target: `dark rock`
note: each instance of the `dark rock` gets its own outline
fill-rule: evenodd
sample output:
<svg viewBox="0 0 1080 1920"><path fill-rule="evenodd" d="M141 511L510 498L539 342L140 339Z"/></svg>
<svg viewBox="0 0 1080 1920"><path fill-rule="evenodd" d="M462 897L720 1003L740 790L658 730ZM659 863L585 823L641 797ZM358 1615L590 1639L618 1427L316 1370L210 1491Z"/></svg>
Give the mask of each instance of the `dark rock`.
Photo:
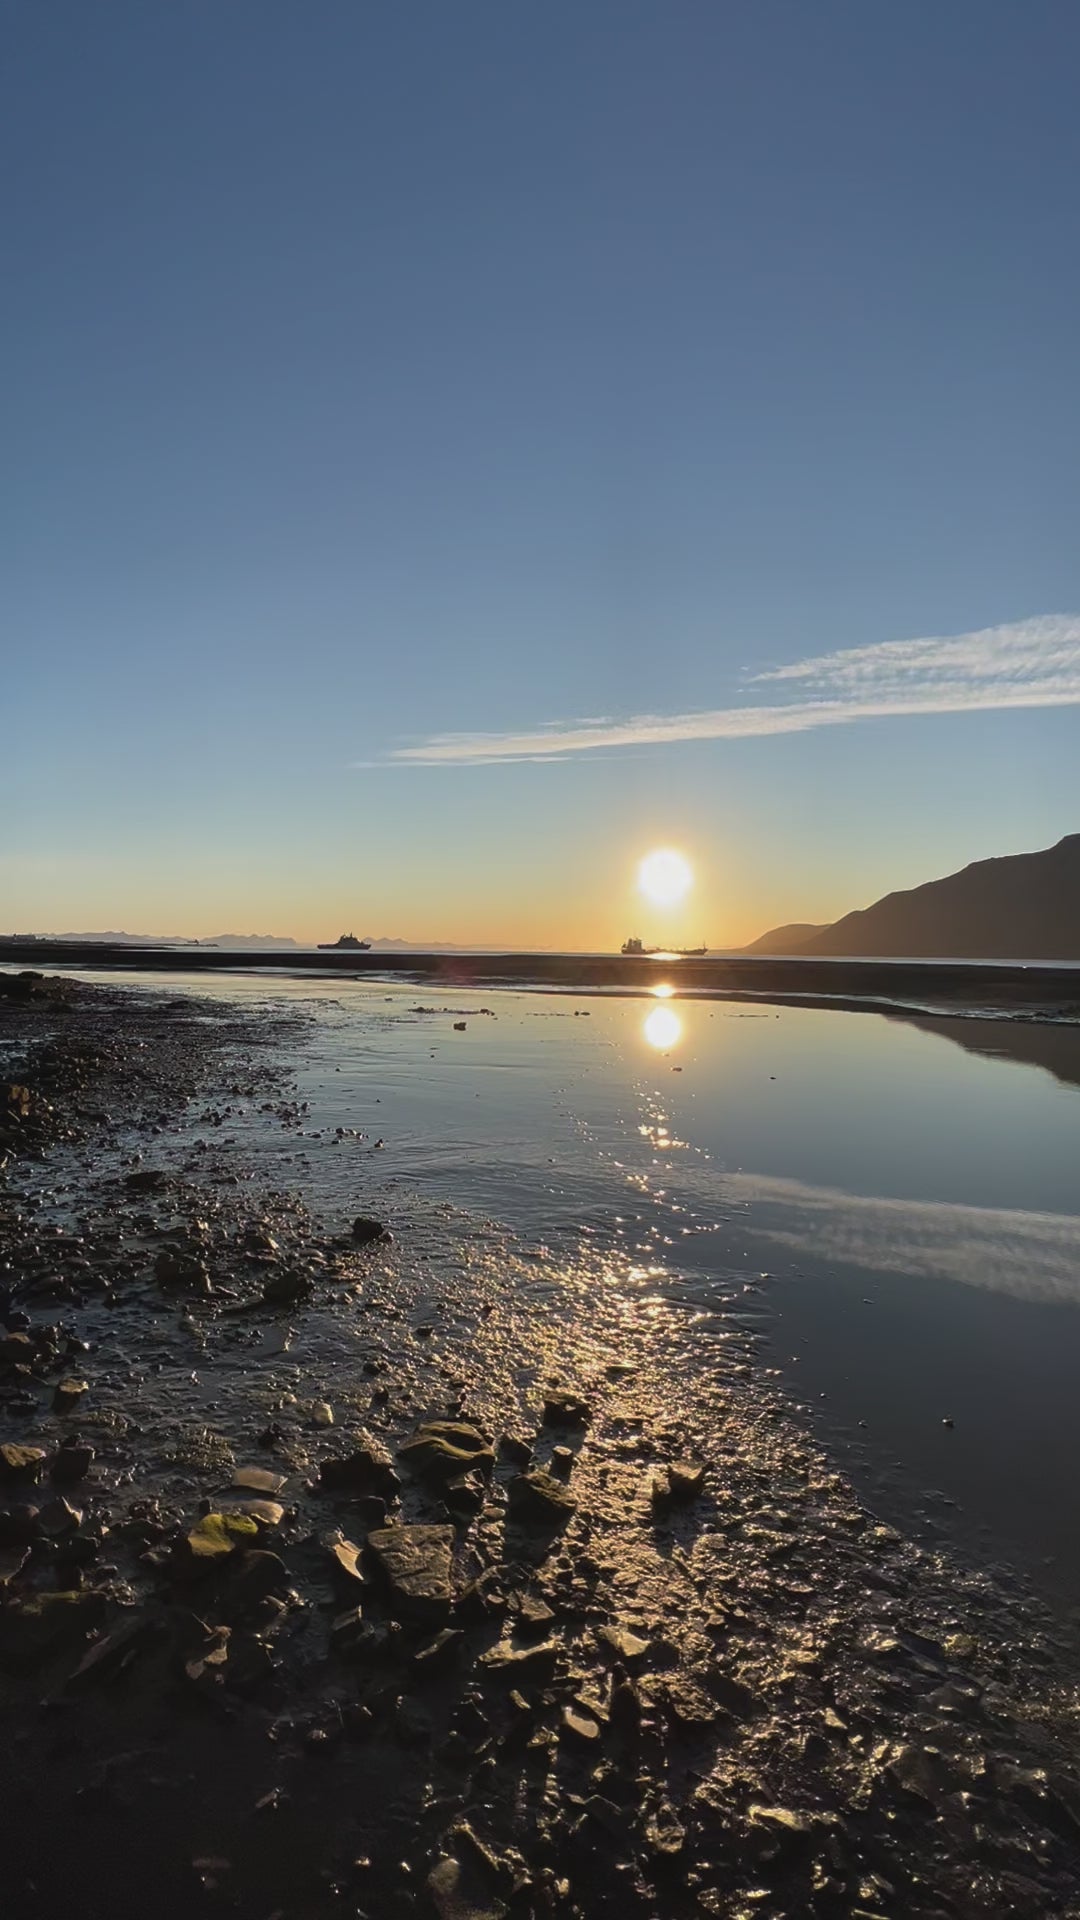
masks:
<svg viewBox="0 0 1080 1920"><path fill-rule="evenodd" d="M58 1383L54 1391L53 1402L53 1410L62 1414L68 1413L78 1406L88 1392L88 1386L85 1381L74 1378L67 1378Z"/></svg>
<svg viewBox="0 0 1080 1920"><path fill-rule="evenodd" d="M669 1801L661 1800L645 1824L645 1837L651 1852L659 1857L674 1858L681 1854L686 1844L686 1830Z"/></svg>
<svg viewBox="0 0 1080 1920"><path fill-rule="evenodd" d="M272 1600L282 1601L289 1592L289 1576L286 1566L278 1555L262 1548L256 1548L237 1554L228 1562L217 1589L215 1611L226 1621L233 1622L245 1619Z"/></svg>
<svg viewBox="0 0 1080 1920"><path fill-rule="evenodd" d="M124 1184L130 1192L149 1192L162 1189L167 1183L167 1176L162 1169L138 1169L125 1176Z"/></svg>
<svg viewBox="0 0 1080 1920"><path fill-rule="evenodd" d="M167 1628L162 1620L144 1614L132 1620L123 1621L109 1633L93 1643L67 1681L68 1688L75 1691L96 1683L115 1680L131 1666L145 1648L164 1637Z"/></svg>
<svg viewBox="0 0 1080 1920"><path fill-rule="evenodd" d="M377 1496L389 1501L395 1500L400 1490L400 1482L389 1452L381 1442L369 1434L361 1432L356 1446L350 1454L324 1460L319 1467L319 1485L327 1492L342 1492L363 1496Z"/></svg>
<svg viewBox="0 0 1080 1920"><path fill-rule="evenodd" d="M458 1661L464 1642L464 1635L459 1629L445 1628L416 1651L413 1658L413 1664L419 1678L424 1679L437 1677L451 1669Z"/></svg>
<svg viewBox="0 0 1080 1920"><path fill-rule="evenodd" d="M482 1510L485 1500L485 1489L483 1481L478 1473L471 1473L449 1481L443 1489L443 1499L448 1509L453 1513L467 1518L474 1516Z"/></svg>
<svg viewBox="0 0 1080 1920"><path fill-rule="evenodd" d="M453 1529L448 1526L397 1525L375 1530L368 1536L367 1547L388 1589L391 1607L404 1616L441 1623L448 1618L453 1600L451 1577Z"/></svg>
<svg viewBox="0 0 1080 1920"><path fill-rule="evenodd" d="M391 1237L384 1223L372 1217L358 1216L353 1220L351 1231L353 1240L360 1246L370 1245Z"/></svg>
<svg viewBox="0 0 1080 1920"><path fill-rule="evenodd" d="M566 1524L576 1510L576 1501L563 1484L543 1469L535 1467L510 1481L508 1491L509 1507L512 1517L524 1524L555 1528Z"/></svg>
<svg viewBox="0 0 1080 1920"><path fill-rule="evenodd" d="M517 1611L515 1624L518 1631L524 1635L542 1636L548 1632L555 1622L555 1613L547 1603L535 1596L526 1595L522 1600Z"/></svg>
<svg viewBox="0 0 1080 1920"><path fill-rule="evenodd" d="M25 1332L10 1332L0 1339L0 1362L9 1365L28 1365L33 1361L35 1351L33 1342Z"/></svg>
<svg viewBox="0 0 1080 1920"><path fill-rule="evenodd" d="M533 1452L531 1444L521 1437L505 1432L499 1438L497 1449L500 1456L526 1468L532 1460Z"/></svg>
<svg viewBox="0 0 1080 1920"><path fill-rule="evenodd" d="M204 1260L197 1254L181 1248L164 1247L159 1250L154 1263L155 1276L162 1287L166 1289L177 1288L202 1296L210 1295L212 1288L209 1272Z"/></svg>
<svg viewBox="0 0 1080 1920"><path fill-rule="evenodd" d="M487 1569L464 1588L456 1604L456 1614L467 1624L479 1624L487 1620L498 1617L506 1612L508 1603L501 1570L495 1566Z"/></svg>
<svg viewBox="0 0 1080 1920"><path fill-rule="evenodd" d="M679 1461L669 1464L668 1471L670 1497L674 1503L688 1502L696 1498L702 1490L704 1484L706 1468L703 1464L691 1461Z"/></svg>
<svg viewBox="0 0 1080 1920"><path fill-rule="evenodd" d="M565 1482L569 1479L573 1468L575 1456L570 1448L563 1446L556 1446L553 1450L551 1458L551 1471L556 1477Z"/></svg>
<svg viewBox="0 0 1080 1920"><path fill-rule="evenodd" d="M642 1710L640 1695L634 1683L621 1665L617 1665L613 1670L613 1685L608 1705L609 1723L613 1733L624 1746L633 1747L639 1738L641 1730Z"/></svg>
<svg viewBox="0 0 1080 1920"><path fill-rule="evenodd" d="M543 1412L544 1425L580 1428L588 1427L592 1417L591 1410L587 1402L571 1392L562 1390L552 1390L546 1395Z"/></svg>
<svg viewBox="0 0 1080 1920"><path fill-rule="evenodd" d="M83 1512L71 1504L62 1496L58 1496L45 1504L37 1515L37 1526L40 1533L51 1539L57 1539L78 1529L82 1524Z"/></svg>
<svg viewBox="0 0 1080 1920"><path fill-rule="evenodd" d="M30 1556L29 1545L5 1545L0 1548L0 1589L6 1589L22 1570Z"/></svg>
<svg viewBox="0 0 1080 1920"><path fill-rule="evenodd" d="M54 1484L64 1485L77 1483L88 1474L94 1462L95 1454L93 1447L82 1444L73 1438L63 1442L50 1462L49 1475Z"/></svg>
<svg viewBox="0 0 1080 1920"><path fill-rule="evenodd" d="M310 1296L313 1290L313 1281L310 1275L291 1268L283 1268L272 1273L264 1283L261 1299L264 1303L271 1306L287 1305Z"/></svg>
<svg viewBox="0 0 1080 1920"><path fill-rule="evenodd" d="M9 1601L0 1612L0 1665L10 1672L32 1668L63 1648L78 1643L102 1624L108 1609L108 1601L102 1593L78 1591L40 1592L19 1601Z"/></svg>

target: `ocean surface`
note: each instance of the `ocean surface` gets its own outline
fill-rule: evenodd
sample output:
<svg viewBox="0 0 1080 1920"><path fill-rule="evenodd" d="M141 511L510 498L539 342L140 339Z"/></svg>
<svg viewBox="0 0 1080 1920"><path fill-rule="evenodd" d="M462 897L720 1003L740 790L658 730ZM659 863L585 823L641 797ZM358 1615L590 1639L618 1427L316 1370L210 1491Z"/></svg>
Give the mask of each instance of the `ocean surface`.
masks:
<svg viewBox="0 0 1080 1920"><path fill-rule="evenodd" d="M169 975L159 990L306 1012L310 1025L294 1059L302 1129L237 1128L238 1143L331 1217L376 1210L405 1225L412 1209L445 1208L464 1239L499 1228L538 1269L587 1272L595 1285L651 1297L699 1330L702 1371L733 1327L752 1336L758 1365L775 1370L795 1406L876 1510L997 1569L1015 1567L1065 1609L1078 1597L1080 1542L1073 1504L1080 1431L1080 1026L999 1019L910 1017L680 999L663 991L645 998L490 990L456 996L395 982ZM131 987L155 991L143 973Z"/></svg>

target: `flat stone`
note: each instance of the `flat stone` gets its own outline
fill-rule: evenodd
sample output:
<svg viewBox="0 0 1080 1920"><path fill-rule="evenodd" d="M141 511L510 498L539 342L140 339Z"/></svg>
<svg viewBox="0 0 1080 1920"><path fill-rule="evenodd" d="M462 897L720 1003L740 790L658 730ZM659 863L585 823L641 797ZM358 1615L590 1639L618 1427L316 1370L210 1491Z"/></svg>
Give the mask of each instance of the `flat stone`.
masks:
<svg viewBox="0 0 1080 1920"><path fill-rule="evenodd" d="M361 1548L344 1538L340 1537L330 1543L329 1550L335 1569L351 1581L363 1583L363 1574L359 1563Z"/></svg>
<svg viewBox="0 0 1080 1920"><path fill-rule="evenodd" d="M276 1496L286 1484L286 1477L257 1467L239 1468L234 1475L232 1483L233 1488L248 1490L261 1495Z"/></svg>
<svg viewBox="0 0 1080 1920"><path fill-rule="evenodd" d="M641 1663L650 1651L650 1642L627 1629L612 1625L605 1625L598 1630L598 1639L615 1654L616 1658L629 1668Z"/></svg>
<svg viewBox="0 0 1080 1920"><path fill-rule="evenodd" d="M802 1810L753 1802L748 1809L747 1818L751 1827L771 1834L777 1839L790 1841L806 1841L839 1824L837 1816L816 1810Z"/></svg>
<svg viewBox="0 0 1080 1920"><path fill-rule="evenodd" d="M262 1530L275 1530L285 1517L285 1508L279 1502L271 1500L253 1500L239 1503L234 1510L244 1514L253 1519Z"/></svg>
<svg viewBox="0 0 1080 1920"><path fill-rule="evenodd" d="M239 1548L254 1545L258 1537L258 1527L253 1519L240 1512L213 1512L204 1516L187 1535L186 1541L189 1552L197 1562L210 1562L223 1559Z"/></svg>
<svg viewBox="0 0 1080 1920"><path fill-rule="evenodd" d="M544 1685L554 1679L561 1649L556 1641L550 1640L524 1649L515 1649L504 1643L495 1646L482 1656L479 1664L495 1677L502 1679L514 1687L525 1684Z"/></svg>
<svg viewBox="0 0 1080 1920"><path fill-rule="evenodd" d="M391 1606L406 1617L442 1623L448 1618L453 1600L451 1577L454 1531L449 1526L397 1525L375 1530L368 1537L367 1546L389 1590Z"/></svg>
<svg viewBox="0 0 1080 1920"><path fill-rule="evenodd" d="M511 1480L508 1490L509 1509L512 1516L525 1524L553 1527L565 1525L576 1510L576 1501L565 1486L552 1475L541 1468L535 1467Z"/></svg>
<svg viewBox="0 0 1080 1920"><path fill-rule="evenodd" d="M509 1433L505 1433L500 1436L497 1449L500 1456L505 1458L520 1466L527 1466L532 1460L533 1450L531 1444L522 1437Z"/></svg>
<svg viewBox="0 0 1080 1920"><path fill-rule="evenodd" d="M9 1481L21 1479L32 1482L39 1480L46 1456L44 1450L40 1448L10 1443L0 1444L0 1480Z"/></svg>
<svg viewBox="0 0 1080 1920"><path fill-rule="evenodd" d="M0 1336L0 1361L12 1365L27 1365L34 1359L34 1346L28 1335L22 1332L12 1332Z"/></svg>
<svg viewBox="0 0 1080 1920"><path fill-rule="evenodd" d="M560 1722L560 1736L586 1745L593 1745L598 1742L600 1735L600 1726L593 1716L574 1706L568 1706L563 1709Z"/></svg>
<svg viewBox="0 0 1080 1920"><path fill-rule="evenodd" d="M398 1457L419 1477L439 1482L451 1481L475 1468L488 1474L494 1465L494 1451L482 1433L467 1422L427 1422L418 1429L413 1439L398 1450Z"/></svg>

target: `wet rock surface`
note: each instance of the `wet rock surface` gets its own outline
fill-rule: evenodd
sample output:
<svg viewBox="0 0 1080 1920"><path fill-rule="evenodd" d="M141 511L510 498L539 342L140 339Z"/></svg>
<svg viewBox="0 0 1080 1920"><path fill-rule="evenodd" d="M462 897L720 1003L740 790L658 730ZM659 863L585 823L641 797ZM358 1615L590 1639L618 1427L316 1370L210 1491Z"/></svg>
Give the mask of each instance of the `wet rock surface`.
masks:
<svg viewBox="0 0 1080 1920"><path fill-rule="evenodd" d="M301 1185L271 1185L248 1149L255 1128L302 1139L305 1119L282 1062L306 1041L303 1024L175 998L30 983L0 991L5 1173L0 1198L0 1780L5 1809L4 1912L17 1915L221 1912L264 1920L339 1915L692 1916L772 1920L984 1920L1080 1914L1080 1779L1074 1642L1032 1599L878 1524L735 1343L684 1391L684 1331L610 1288L532 1280L525 1267L439 1259L454 1223L392 1221L361 1182L341 1219L315 1218Z"/></svg>

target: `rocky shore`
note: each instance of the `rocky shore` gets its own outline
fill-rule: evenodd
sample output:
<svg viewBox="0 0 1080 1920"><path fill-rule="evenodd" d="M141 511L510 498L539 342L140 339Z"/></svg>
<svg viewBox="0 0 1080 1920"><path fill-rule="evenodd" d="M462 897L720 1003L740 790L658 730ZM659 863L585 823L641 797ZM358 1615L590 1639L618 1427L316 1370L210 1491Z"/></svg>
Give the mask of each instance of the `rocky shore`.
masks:
<svg viewBox="0 0 1080 1920"><path fill-rule="evenodd" d="M383 1219L362 1187L341 1219L318 1218L304 1189L273 1187L245 1147L253 1128L302 1132L287 1060L305 1042L304 1023L165 994L96 990L12 974L0 977L0 1861L5 1915L235 1915L258 1920L413 1914L451 1919L718 1915L727 1920L993 1920L1080 1915L1080 1811L1075 1644L1033 1601L1004 1597L987 1578L878 1524L737 1341L717 1342L692 1389L686 1328L586 1276L533 1283L522 1267L449 1256L452 1222Z"/></svg>

